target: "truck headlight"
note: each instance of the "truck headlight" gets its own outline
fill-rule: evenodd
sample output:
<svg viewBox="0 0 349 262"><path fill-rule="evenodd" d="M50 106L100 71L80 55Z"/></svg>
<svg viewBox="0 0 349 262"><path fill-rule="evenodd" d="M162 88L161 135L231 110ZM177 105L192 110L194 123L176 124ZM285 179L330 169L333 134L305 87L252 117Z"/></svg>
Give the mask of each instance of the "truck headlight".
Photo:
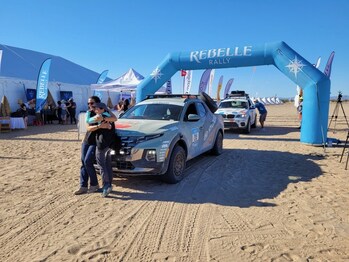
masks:
<svg viewBox="0 0 349 262"><path fill-rule="evenodd" d="M145 159L150 162L156 162L157 157L156 156L156 150L154 149L147 149L145 153Z"/></svg>
<svg viewBox="0 0 349 262"><path fill-rule="evenodd" d="M237 113L236 118L245 118L246 116L246 114L238 114Z"/></svg>

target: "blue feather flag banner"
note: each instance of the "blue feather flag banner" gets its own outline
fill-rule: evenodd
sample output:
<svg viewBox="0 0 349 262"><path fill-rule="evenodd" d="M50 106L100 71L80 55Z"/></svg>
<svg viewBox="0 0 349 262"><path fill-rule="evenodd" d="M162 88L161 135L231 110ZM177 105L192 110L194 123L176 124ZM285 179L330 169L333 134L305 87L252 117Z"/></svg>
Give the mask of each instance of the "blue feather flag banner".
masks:
<svg viewBox="0 0 349 262"><path fill-rule="evenodd" d="M36 95L36 105L35 110L36 112L40 112L42 108L46 101L48 94L48 88L49 72L51 63L51 59L46 59L41 66L39 73L37 82Z"/></svg>
<svg viewBox="0 0 349 262"><path fill-rule="evenodd" d="M103 83L105 80L109 71L110 70L106 70L104 71L100 74L98 79L96 83L99 84Z"/></svg>
<svg viewBox="0 0 349 262"><path fill-rule="evenodd" d="M206 90L210 77L210 76L212 69L206 69L203 73L200 81L199 88L199 93L204 92L206 92Z"/></svg>
<svg viewBox="0 0 349 262"><path fill-rule="evenodd" d="M225 98L228 96L231 86L234 80L234 78L231 78L227 83L225 88L224 95Z"/></svg>
<svg viewBox="0 0 349 262"><path fill-rule="evenodd" d="M330 55L330 56L328 60L325 68L324 73L329 79L331 75L332 63L334 58L335 52L333 51Z"/></svg>

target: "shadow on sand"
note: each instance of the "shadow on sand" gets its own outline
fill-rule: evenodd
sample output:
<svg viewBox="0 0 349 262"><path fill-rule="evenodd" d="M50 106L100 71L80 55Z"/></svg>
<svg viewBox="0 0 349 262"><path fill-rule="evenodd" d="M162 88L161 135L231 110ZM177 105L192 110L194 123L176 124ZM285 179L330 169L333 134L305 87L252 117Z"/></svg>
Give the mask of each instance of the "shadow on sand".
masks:
<svg viewBox="0 0 349 262"><path fill-rule="evenodd" d="M30 126L26 129L15 129L10 132L0 134L0 140L11 140L32 141L40 141L63 142L74 142L79 141L78 137L78 130L76 125L72 125L68 124L66 125L52 124L41 126ZM42 139L41 135L50 134L57 132L71 132L76 133L76 139L66 139L66 136L62 133L61 139L43 138ZM82 139L84 135L80 135L80 140ZM32 136L38 135L36 138Z"/></svg>
<svg viewBox="0 0 349 262"><path fill-rule="evenodd" d="M249 135L271 136L280 135L284 135L295 132L299 133L301 131L296 127L276 126L267 126L263 129L259 127L253 128L252 127L251 132ZM231 129L225 129L225 135L228 134L243 134L243 130Z"/></svg>
<svg viewBox="0 0 349 262"><path fill-rule="evenodd" d="M241 149L224 150L224 153L218 157L211 156L205 154L187 163L186 176L180 183L173 185L164 183L158 178L153 176L141 177L122 177L114 180L114 190L109 197L130 200L165 201L184 203L213 203L221 205L241 207L260 206L274 206L271 199L276 197L292 183L307 182L323 174L321 168L312 160L319 160L323 156L314 156L275 151L264 151ZM118 190L120 186L122 190Z"/></svg>
<svg viewBox="0 0 349 262"><path fill-rule="evenodd" d="M244 134L242 130L226 129L224 135L226 139L252 140L267 141L286 141L293 142L301 140L298 138L294 138L276 137L274 136L279 136L286 135L290 133L299 133L299 138L300 136L300 130L296 128L292 127L277 127L271 126L262 129L259 127L252 129L250 134ZM242 134L244 135L239 135Z"/></svg>

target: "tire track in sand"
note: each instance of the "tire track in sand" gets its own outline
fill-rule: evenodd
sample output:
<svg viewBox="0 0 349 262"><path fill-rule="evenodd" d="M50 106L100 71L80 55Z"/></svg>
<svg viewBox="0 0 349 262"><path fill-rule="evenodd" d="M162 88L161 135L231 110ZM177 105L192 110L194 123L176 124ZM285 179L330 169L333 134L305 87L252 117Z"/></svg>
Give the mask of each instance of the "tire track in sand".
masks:
<svg viewBox="0 0 349 262"><path fill-rule="evenodd" d="M207 257L207 241L206 228L210 219L211 207L206 208L199 204L180 203L192 201L193 182L196 186L200 181L204 172L214 161L207 161L207 158L202 158L185 171L190 172L200 166L199 172L194 172L188 176L180 183L176 185L169 186L167 190L158 194L157 197L161 199L168 199L169 194L172 201L157 201L153 199L143 200L144 206L128 216L123 215L121 220L117 225L107 231L92 244L86 247L80 254L79 260L100 260L123 261L149 261L171 259L178 259L190 256L201 260Z"/></svg>
<svg viewBox="0 0 349 262"><path fill-rule="evenodd" d="M39 235L41 231L45 229L51 222L61 214L74 206L74 204L78 203L82 201L88 197L87 195L81 198L76 199L72 198L70 193L64 193L64 194L55 196L54 198L48 200L49 204L45 202L43 206L42 211L38 214L27 219L17 224L18 230L13 230L9 232L11 234L7 237L2 239L0 243L1 247L4 252L4 257L9 261L13 261L16 257L16 251L20 250L28 243Z"/></svg>
<svg viewBox="0 0 349 262"><path fill-rule="evenodd" d="M129 248L130 242L132 243L137 236L138 232L142 229L144 225L152 215L153 211L156 207L156 203L148 201L133 205L129 204L127 207L126 212L120 215L120 220L113 226L109 221L101 228L101 235L89 245L82 249L79 255L79 260L82 261L96 260L119 261L123 252ZM115 217L113 221L117 220Z"/></svg>
<svg viewBox="0 0 349 262"><path fill-rule="evenodd" d="M190 259L192 261L200 261L207 260L209 256L208 242L209 230L213 215L215 211L211 204L207 203L207 199L211 199L212 194L200 195L201 183L205 184L207 179L213 179L207 175L209 171L216 163L216 159L210 159L203 157L202 159L196 160L194 164L187 169L186 172L194 172L181 182L182 186L178 188L176 202L174 205L173 212L169 218L168 224L172 227L165 227L163 240L159 247L159 251L153 254L152 261L173 261L177 260L181 261Z"/></svg>

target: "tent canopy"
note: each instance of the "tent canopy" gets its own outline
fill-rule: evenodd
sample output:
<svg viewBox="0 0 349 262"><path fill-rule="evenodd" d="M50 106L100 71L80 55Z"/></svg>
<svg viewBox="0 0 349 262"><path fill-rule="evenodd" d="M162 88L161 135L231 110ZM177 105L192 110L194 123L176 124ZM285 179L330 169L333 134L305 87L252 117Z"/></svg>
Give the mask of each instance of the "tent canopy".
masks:
<svg viewBox="0 0 349 262"><path fill-rule="evenodd" d="M115 92L128 92L135 91L137 87L137 85L145 78L131 67L128 71L118 78L109 82L104 83L100 84L92 84L91 87L92 90L106 91Z"/></svg>
<svg viewBox="0 0 349 262"><path fill-rule="evenodd" d="M0 50L3 50L0 77L9 77L24 80L30 80L37 81L38 73L42 64L46 59L51 58L52 60L49 77L49 82L57 82L81 85L89 85L97 81L99 73L93 71L61 57L53 55L16 47L0 44ZM106 79L109 81L112 79L108 78Z"/></svg>

